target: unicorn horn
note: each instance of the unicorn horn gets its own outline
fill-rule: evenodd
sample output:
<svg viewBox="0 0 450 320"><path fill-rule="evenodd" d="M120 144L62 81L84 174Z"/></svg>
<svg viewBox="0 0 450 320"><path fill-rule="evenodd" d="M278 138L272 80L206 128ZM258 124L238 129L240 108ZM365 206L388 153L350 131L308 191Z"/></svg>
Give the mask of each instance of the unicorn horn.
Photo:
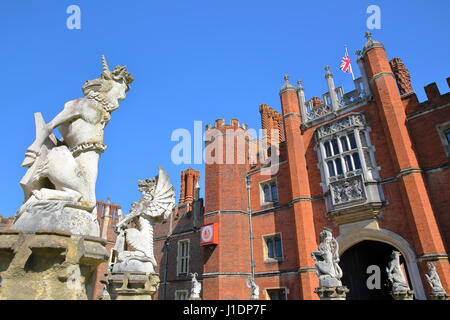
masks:
<svg viewBox="0 0 450 320"><path fill-rule="evenodd" d="M109 71L109 67L107 63L106 59L104 55L102 55L102 63L103 71Z"/></svg>

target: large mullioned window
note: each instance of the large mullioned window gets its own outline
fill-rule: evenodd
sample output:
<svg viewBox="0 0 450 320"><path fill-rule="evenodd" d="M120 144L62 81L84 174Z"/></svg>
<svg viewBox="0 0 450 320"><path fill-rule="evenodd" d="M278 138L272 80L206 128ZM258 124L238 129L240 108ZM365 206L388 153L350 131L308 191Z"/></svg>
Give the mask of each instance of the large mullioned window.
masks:
<svg viewBox="0 0 450 320"><path fill-rule="evenodd" d="M317 148L320 161L320 165L322 176L322 185L324 192L328 199L327 204L329 210L333 210L338 206L342 206L353 205L357 203L380 202L381 200L378 188L376 185L379 179L378 170L375 165L374 148L370 145L369 128L366 124L363 113L351 113L319 127L316 131Z"/></svg>
<svg viewBox="0 0 450 320"><path fill-rule="evenodd" d="M332 177L344 174L346 172L352 172L361 169L361 161L354 131L329 140L323 143L323 145L325 152L325 159L329 176Z"/></svg>

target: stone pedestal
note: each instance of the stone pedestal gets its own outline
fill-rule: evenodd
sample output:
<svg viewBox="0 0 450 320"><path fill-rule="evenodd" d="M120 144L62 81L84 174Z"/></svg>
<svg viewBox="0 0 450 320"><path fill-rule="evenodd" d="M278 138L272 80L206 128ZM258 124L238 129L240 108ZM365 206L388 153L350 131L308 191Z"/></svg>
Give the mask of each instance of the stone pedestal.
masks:
<svg viewBox="0 0 450 320"><path fill-rule="evenodd" d="M159 275L155 273L143 273L137 272L123 273L113 272L106 275L106 280L108 283L108 291L112 300L152 300L159 286L160 280Z"/></svg>
<svg viewBox="0 0 450 320"><path fill-rule="evenodd" d="M20 209L20 214L17 216L12 229L25 232L34 232L38 230L58 230L72 234L99 237L100 233L99 224L97 220L96 214L88 212L93 209L79 204L66 201L56 200L41 200L23 205Z"/></svg>
<svg viewBox="0 0 450 320"><path fill-rule="evenodd" d="M189 300L203 300L199 297L190 297Z"/></svg>
<svg viewBox="0 0 450 320"><path fill-rule="evenodd" d="M399 290L395 291L391 291L390 293L392 297L396 300L414 300L414 291L412 290Z"/></svg>
<svg viewBox="0 0 450 320"><path fill-rule="evenodd" d="M107 252L105 248L106 241L100 238L76 235L63 232L42 230L28 233L12 230L0 231L0 300L84 300L92 298L97 266L108 258Z"/></svg>
<svg viewBox="0 0 450 320"><path fill-rule="evenodd" d="M349 291L349 289L345 286L341 286L337 287L322 287L316 288L314 292L319 295L321 301L322 300L346 300L346 295Z"/></svg>
<svg viewBox="0 0 450 320"><path fill-rule="evenodd" d="M448 300L450 296L448 294L444 293L432 293L430 296L431 300Z"/></svg>

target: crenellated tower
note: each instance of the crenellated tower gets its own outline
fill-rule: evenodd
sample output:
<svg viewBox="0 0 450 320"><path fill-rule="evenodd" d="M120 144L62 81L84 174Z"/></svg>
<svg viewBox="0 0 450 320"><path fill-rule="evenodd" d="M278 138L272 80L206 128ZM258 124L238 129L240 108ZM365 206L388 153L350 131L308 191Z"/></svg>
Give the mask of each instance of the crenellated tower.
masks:
<svg viewBox="0 0 450 320"><path fill-rule="evenodd" d="M229 123L225 123L224 119L218 119L213 126L206 125L205 168L205 205L204 224L219 223L219 246L206 246L203 250L204 260L203 277L204 295L203 299L239 299L245 295L246 285L246 276L250 270L249 251L249 240L247 207L246 176L248 168L248 142L247 125L239 123L238 119L232 119Z"/></svg>

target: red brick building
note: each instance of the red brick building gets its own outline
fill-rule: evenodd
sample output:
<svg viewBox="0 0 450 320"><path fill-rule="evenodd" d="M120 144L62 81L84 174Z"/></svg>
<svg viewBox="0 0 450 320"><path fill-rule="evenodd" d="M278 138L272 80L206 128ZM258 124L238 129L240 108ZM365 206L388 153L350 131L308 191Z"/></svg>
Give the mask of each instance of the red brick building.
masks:
<svg viewBox="0 0 450 320"><path fill-rule="evenodd" d="M269 130L262 141L275 147L270 149L279 159L268 164L252 161L252 146L258 142L249 136L248 128L235 119L226 124L222 118L207 127L206 151L211 157L224 160L205 165L205 206L196 195L199 173L191 169L183 171L179 206L170 220L155 228L155 248L161 279L158 299L183 299L189 296L190 282L189 273L197 272L202 283L202 299L250 299L250 291L245 282L253 270L260 292L260 299L319 299L313 290L319 285L310 252L317 250L319 232L325 227L331 228L339 244L344 275L343 283L350 288L349 299L390 299L385 270L392 250L400 251L409 282L417 299L429 299L430 289L425 277L429 260L435 263L444 288L450 293L450 273L448 255L450 238L450 93L440 94L435 82L425 87L427 101L420 103L411 85L409 72L400 58L388 59L383 45L369 36L357 61L361 77L354 80L355 88L346 94L341 87L336 87L328 67L325 76L329 90L320 97L305 98L309 94L298 81L298 88L290 83L287 76L280 92L281 113L266 105L260 107L262 129ZM218 245L200 246L200 226L212 223L218 224ZM369 266L379 266L382 287L370 291L366 285ZM271 175L266 172L268 168L275 169Z"/></svg>

